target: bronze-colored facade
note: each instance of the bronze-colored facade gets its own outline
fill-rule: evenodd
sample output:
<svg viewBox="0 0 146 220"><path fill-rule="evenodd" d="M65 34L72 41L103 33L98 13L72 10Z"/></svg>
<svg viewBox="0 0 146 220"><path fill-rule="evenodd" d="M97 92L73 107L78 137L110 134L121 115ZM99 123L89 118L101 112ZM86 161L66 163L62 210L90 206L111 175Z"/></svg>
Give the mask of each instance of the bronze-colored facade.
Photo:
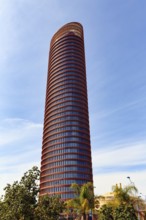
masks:
<svg viewBox="0 0 146 220"><path fill-rule="evenodd" d="M41 170L40 191L40 195L47 194L53 195L57 194L61 195L61 198L66 200L75 197L70 187L73 182L81 185L87 182L93 182L92 173L92 163L91 156L90 135L89 129L88 108L87 92L86 77L84 43L83 30L82 25L76 22L72 22L65 25L54 35L51 41L50 48L48 74L46 96L43 139L42 153Z"/></svg>

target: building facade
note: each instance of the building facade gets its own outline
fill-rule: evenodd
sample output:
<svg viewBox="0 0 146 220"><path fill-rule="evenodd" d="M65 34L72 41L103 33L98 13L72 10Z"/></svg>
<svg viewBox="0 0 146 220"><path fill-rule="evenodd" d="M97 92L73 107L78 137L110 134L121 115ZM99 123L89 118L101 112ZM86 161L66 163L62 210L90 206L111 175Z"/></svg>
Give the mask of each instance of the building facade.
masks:
<svg viewBox="0 0 146 220"><path fill-rule="evenodd" d="M84 44L83 29L82 25L76 22L72 22L65 25L56 32L51 41L50 46L48 74L46 96L43 138L41 168L40 191L40 195L48 194L51 195L61 195L62 199L66 200L74 197L74 194L70 186L73 182L81 185L87 182L93 182L90 138L88 108L87 91L86 76L85 59Z"/></svg>

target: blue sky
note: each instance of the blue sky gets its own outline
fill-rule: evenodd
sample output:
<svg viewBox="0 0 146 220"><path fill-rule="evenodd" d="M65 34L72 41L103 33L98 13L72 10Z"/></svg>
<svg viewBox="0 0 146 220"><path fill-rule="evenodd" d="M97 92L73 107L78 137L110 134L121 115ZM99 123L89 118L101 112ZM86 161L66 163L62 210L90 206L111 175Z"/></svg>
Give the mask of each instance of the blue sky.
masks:
<svg viewBox="0 0 146 220"><path fill-rule="evenodd" d="M47 73L49 46L51 38L56 31L63 25L68 22L75 21L81 22L84 27L88 91L90 122L94 179L95 190L96 194L101 194L111 190L111 186L117 183L128 184L127 176L130 176L132 180L136 185L141 193L146 194L146 81L146 4L145 0L138 1L134 0L76 0L72 1L62 0L0 0L0 110L0 193L7 183L11 183L15 180L20 178L24 172L34 165L40 166L45 96Z"/></svg>

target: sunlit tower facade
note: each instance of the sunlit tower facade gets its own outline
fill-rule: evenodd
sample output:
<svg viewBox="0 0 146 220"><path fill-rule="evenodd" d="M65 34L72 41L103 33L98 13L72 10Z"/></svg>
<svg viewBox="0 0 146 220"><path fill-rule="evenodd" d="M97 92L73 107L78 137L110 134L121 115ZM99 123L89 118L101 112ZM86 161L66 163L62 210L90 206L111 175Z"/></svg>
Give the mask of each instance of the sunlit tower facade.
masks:
<svg viewBox="0 0 146 220"><path fill-rule="evenodd" d="M76 22L72 22L65 25L56 32L52 38L50 45L48 72L45 109L43 138L41 168L40 191L40 195L48 194L51 195L60 195L62 199L66 200L74 197L74 194L70 186L73 182L81 185L88 182L93 182L91 153L90 136L89 126L88 107L85 60L84 43L83 29L82 25Z"/></svg>

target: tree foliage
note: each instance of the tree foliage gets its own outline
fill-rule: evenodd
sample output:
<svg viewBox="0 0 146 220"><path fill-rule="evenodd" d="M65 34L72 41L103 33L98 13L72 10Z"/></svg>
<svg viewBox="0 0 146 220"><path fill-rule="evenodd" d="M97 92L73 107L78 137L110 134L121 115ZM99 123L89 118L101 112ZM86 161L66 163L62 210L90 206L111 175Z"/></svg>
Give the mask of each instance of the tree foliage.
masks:
<svg viewBox="0 0 146 220"><path fill-rule="evenodd" d="M18 183L18 181L15 181L12 185L8 184L7 185L4 190L5 192L4 196L1 198L0 203L0 219L3 220L53 220L57 220L59 213L63 210L65 206L63 201L61 201L59 197L55 197L43 196L39 198L38 200L40 171L37 167L33 167L33 168L26 172Z"/></svg>
<svg viewBox="0 0 146 220"><path fill-rule="evenodd" d="M118 186L117 184L112 187L115 199L116 200L118 200L119 204L124 204L128 203L127 204L131 203L135 193L137 193L138 190L137 189L134 185L131 185L131 184L124 187L120 186L122 185Z"/></svg>
<svg viewBox="0 0 146 220"><path fill-rule="evenodd" d="M107 205L103 205L99 211L99 220L114 220L113 215L113 211L112 207L111 207Z"/></svg>
<svg viewBox="0 0 146 220"><path fill-rule="evenodd" d="M136 215L135 212L134 207L131 205L123 204L121 205L120 205L115 208L108 205L103 205L101 209L99 211L99 220L138 220Z"/></svg>
<svg viewBox="0 0 146 220"><path fill-rule="evenodd" d="M135 207L135 200L136 202L138 198L135 197L134 194L137 193L137 188L133 185L129 185L122 188L122 186L120 186L116 185L112 187L114 195L114 199L106 204L107 205L103 205L99 211L99 219L102 220L137 220L136 212Z"/></svg>
<svg viewBox="0 0 146 220"><path fill-rule="evenodd" d="M65 208L65 203L62 201L61 201L60 197L56 196L50 197L47 195L43 196L41 196L39 200L37 208L36 207L35 212L36 220L57 220L59 216L60 212L61 214Z"/></svg>
<svg viewBox="0 0 146 220"><path fill-rule="evenodd" d="M39 190L38 179L39 181L40 172L37 167L33 167L32 169L25 173L23 177L21 178L20 182L16 181L11 185L9 184L4 188L5 194L1 200L0 205L0 212L1 220L17 220L24 219L29 220L34 219L34 210L37 204L37 197Z"/></svg>
<svg viewBox="0 0 146 220"><path fill-rule="evenodd" d="M93 184L91 182L87 182L89 183L86 183L81 186L75 183L72 184L71 187L74 191L75 195L75 198L68 201L67 204L68 208L74 208L75 211L76 209L79 215L80 213L83 217L83 219L86 219L86 213L90 210L94 208L94 199Z"/></svg>
<svg viewBox="0 0 146 220"><path fill-rule="evenodd" d="M138 219L135 212L134 207L131 205L121 205L119 206L115 209L113 213L114 219L115 220L138 220Z"/></svg>

